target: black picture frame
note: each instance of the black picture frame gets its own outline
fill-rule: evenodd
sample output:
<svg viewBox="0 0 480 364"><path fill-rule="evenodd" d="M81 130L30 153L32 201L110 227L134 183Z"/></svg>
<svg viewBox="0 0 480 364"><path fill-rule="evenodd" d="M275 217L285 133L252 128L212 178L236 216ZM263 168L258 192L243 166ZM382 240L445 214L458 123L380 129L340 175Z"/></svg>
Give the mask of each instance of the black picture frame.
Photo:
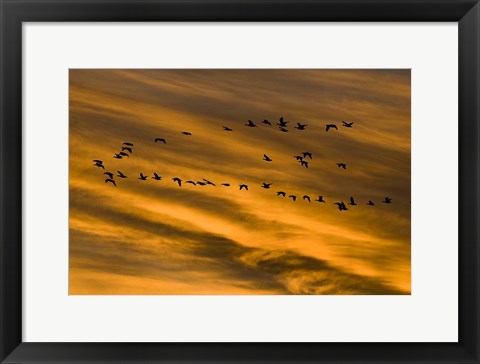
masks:
<svg viewBox="0 0 480 364"><path fill-rule="evenodd" d="M5 363L102 363L108 362L139 363L254 363L292 362L353 363L387 362L394 363L479 363L479 215L479 130L480 6L477 0L382 0L341 0L333 1L313 0L287 1L283 0L259 1L237 0L181 0L177 1L147 0L96 1L84 0L0 0L1 23L0 114L1 161L0 170L1 215L0 224L1 266L0 275L0 362ZM459 343L42 343L22 342L22 22L33 22L97 22L190 21L294 21L413 22L458 22L459 60L459 320Z"/></svg>

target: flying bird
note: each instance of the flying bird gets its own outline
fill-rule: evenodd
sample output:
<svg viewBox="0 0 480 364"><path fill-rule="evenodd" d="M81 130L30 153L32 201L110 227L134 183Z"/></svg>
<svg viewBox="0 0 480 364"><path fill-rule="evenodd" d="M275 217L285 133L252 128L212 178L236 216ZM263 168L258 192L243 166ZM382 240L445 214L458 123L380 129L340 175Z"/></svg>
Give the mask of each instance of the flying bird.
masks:
<svg viewBox="0 0 480 364"><path fill-rule="evenodd" d="M118 159L122 159L122 156L120 154L114 153L116 154L112 157Z"/></svg>
<svg viewBox="0 0 480 364"><path fill-rule="evenodd" d="M160 180L163 178L160 176L155 172L154 171L154 176L152 178L156 180Z"/></svg>
<svg viewBox="0 0 480 364"><path fill-rule="evenodd" d="M132 146L133 146L135 145L129 142L124 142L123 145Z"/></svg>
<svg viewBox="0 0 480 364"><path fill-rule="evenodd" d="M276 124L279 125L281 127L286 127L288 122L283 120L285 119L282 117L280 117L279 122Z"/></svg>
<svg viewBox="0 0 480 364"><path fill-rule="evenodd" d="M288 132L288 130L287 129L283 127L279 127L279 130L283 132Z"/></svg>
<svg viewBox="0 0 480 364"><path fill-rule="evenodd" d="M147 180L147 177L149 176L144 176L142 172L141 171L140 176L138 179L143 180Z"/></svg>
<svg viewBox="0 0 480 364"><path fill-rule="evenodd" d="M339 211L344 211L348 210L345 205L344 202L335 202L334 204L338 206Z"/></svg>
<svg viewBox="0 0 480 364"><path fill-rule="evenodd" d="M293 157L298 161L302 161L303 159L303 157L301 156L297 156L299 155Z"/></svg>
<svg viewBox="0 0 480 364"><path fill-rule="evenodd" d="M272 183L263 183L261 187L267 189L269 189Z"/></svg>
<svg viewBox="0 0 480 364"><path fill-rule="evenodd" d="M287 197L292 198L292 199L295 203L296 199L296 196L294 195L290 195Z"/></svg>
<svg viewBox="0 0 480 364"><path fill-rule="evenodd" d="M309 125L305 124L302 124L298 122L297 121L297 126L295 126L296 129L301 130L305 130L305 127Z"/></svg>
<svg viewBox="0 0 480 364"><path fill-rule="evenodd" d="M277 194L277 196L283 195L281 196L286 197L286 193L282 191L278 191Z"/></svg>
<svg viewBox="0 0 480 364"><path fill-rule="evenodd" d="M129 157L129 154L126 153L122 151L122 152L119 153L119 155Z"/></svg>
<svg viewBox="0 0 480 364"><path fill-rule="evenodd" d="M247 124L245 124L245 126L252 127L256 127L256 125L250 120L249 119Z"/></svg>
<svg viewBox="0 0 480 364"><path fill-rule="evenodd" d="M302 163L300 164L306 168L308 168L308 162L303 160L299 162Z"/></svg>
<svg viewBox="0 0 480 364"><path fill-rule="evenodd" d="M355 206L356 205L357 205L355 202L354 198L352 197L350 197L350 200L349 205Z"/></svg>
<svg viewBox="0 0 480 364"><path fill-rule="evenodd" d="M264 155L263 159L262 157L263 160L269 162L273 160L265 154Z"/></svg>
<svg viewBox="0 0 480 364"><path fill-rule="evenodd" d="M370 200L367 202L367 205L372 206L375 204Z"/></svg>
<svg viewBox="0 0 480 364"><path fill-rule="evenodd" d="M216 186L214 183L206 179L203 179L203 181L207 182L205 183L211 185Z"/></svg>
<svg viewBox="0 0 480 364"><path fill-rule="evenodd" d="M94 163L102 164L104 163L100 160L93 160Z"/></svg>
<svg viewBox="0 0 480 364"><path fill-rule="evenodd" d="M261 122L264 124L271 126L272 125L271 122L265 119Z"/></svg>
<svg viewBox="0 0 480 364"><path fill-rule="evenodd" d="M164 142L162 143L166 144L166 140L163 138L155 138L155 143L160 142Z"/></svg>
<svg viewBox="0 0 480 364"><path fill-rule="evenodd" d="M122 147L121 150L122 148L122 152L126 150L130 153L133 153L133 151L131 147Z"/></svg>
<svg viewBox="0 0 480 364"><path fill-rule="evenodd" d="M392 199L388 197L384 197L386 198L381 202L389 204L392 202Z"/></svg>
<svg viewBox="0 0 480 364"><path fill-rule="evenodd" d="M195 182L197 183L197 185L205 186L206 184L207 183L200 181Z"/></svg>
<svg viewBox="0 0 480 364"><path fill-rule="evenodd" d="M348 166L344 163L337 163L337 166L340 168L342 168L346 170L346 166Z"/></svg>
<svg viewBox="0 0 480 364"><path fill-rule="evenodd" d="M123 172L117 171L118 175L116 175L120 178L127 178L127 176L122 173Z"/></svg>
<svg viewBox="0 0 480 364"><path fill-rule="evenodd" d="M93 165L101 168L104 169L105 169L104 165L102 163L98 163L98 162Z"/></svg>
<svg viewBox="0 0 480 364"><path fill-rule="evenodd" d="M308 195L304 195L303 198L304 200L308 200L309 203L311 203L310 197Z"/></svg>
<svg viewBox="0 0 480 364"><path fill-rule="evenodd" d="M337 126L334 124L327 124L326 127L326 131L328 132L330 128L334 128L334 129L338 130Z"/></svg>
<svg viewBox="0 0 480 364"><path fill-rule="evenodd" d="M176 177L171 179L173 180L173 181L178 183L179 187L181 187L182 180L180 178Z"/></svg>
<svg viewBox="0 0 480 364"><path fill-rule="evenodd" d="M304 158L308 157L307 156L311 159L312 159L312 153L308 152L304 152L302 153Z"/></svg>
<svg viewBox="0 0 480 364"><path fill-rule="evenodd" d="M354 122L350 122L342 121L343 125L342 126L350 128L353 126Z"/></svg>
<svg viewBox="0 0 480 364"><path fill-rule="evenodd" d="M104 172L105 176L106 175L111 179L113 179L114 178L113 173L109 172Z"/></svg>
<svg viewBox="0 0 480 364"><path fill-rule="evenodd" d="M248 186L245 184L240 184L239 186L239 190L242 190L242 188L246 188L244 189L248 190Z"/></svg>
<svg viewBox="0 0 480 364"><path fill-rule="evenodd" d="M105 183L111 182L109 183L112 183L116 188L117 186L114 180L109 178L105 180Z"/></svg>
<svg viewBox="0 0 480 364"><path fill-rule="evenodd" d="M231 185L228 183L223 183L220 185L228 187Z"/></svg>
<svg viewBox="0 0 480 364"><path fill-rule="evenodd" d="M182 133L181 131L181 134L189 136L192 135L190 132L183 131Z"/></svg>
<svg viewBox="0 0 480 364"><path fill-rule="evenodd" d="M319 196L317 200L314 201L321 203L326 203L323 198L323 196Z"/></svg>
<svg viewBox="0 0 480 364"><path fill-rule="evenodd" d="M226 131L232 131L234 130L228 127L224 126L223 125L223 130Z"/></svg>
<svg viewBox="0 0 480 364"><path fill-rule="evenodd" d="M197 184L193 181L189 180L189 181L184 182L187 183L195 185Z"/></svg>

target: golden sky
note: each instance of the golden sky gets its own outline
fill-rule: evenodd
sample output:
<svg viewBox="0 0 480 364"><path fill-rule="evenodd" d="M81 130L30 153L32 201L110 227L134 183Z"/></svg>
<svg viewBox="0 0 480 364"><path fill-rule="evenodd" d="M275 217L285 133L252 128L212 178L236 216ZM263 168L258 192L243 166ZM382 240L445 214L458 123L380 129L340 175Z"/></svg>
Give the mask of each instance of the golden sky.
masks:
<svg viewBox="0 0 480 364"><path fill-rule="evenodd" d="M410 251L410 70L98 70L70 69L70 223L69 294L410 294L411 280ZM105 182L104 171L92 163L94 159L102 160L106 171L113 172L117 187ZM175 177L195 181L210 180L217 186L184 184L180 187L171 179ZM129 157L113 158L125 141L135 144ZM288 133L261 123L265 118L275 125L281 116L288 122ZM307 151L314 155L307 170L293 157ZM357 206L346 205L349 211L339 211L334 202L349 202L350 196L355 198ZM336 123L338 130L325 131L325 124ZM352 128L342 127L342 120L355 122ZM293 128L297 122L308 125L303 131ZM156 137L166 138L166 144L153 142ZM391 205L380 202L387 196L393 199ZM337 167L336 163L347 163L346 171ZM117 177L117 169L129 177L124 179ZM272 183L270 189L260 188L263 182ZM153 171L163 178L159 181L152 179ZM149 178L145 181L138 179L140 171ZM276 195L276 191L286 191L287 198ZM249 185L248 191L238 189L242 183ZM258 127L245 127L251 119ZM322 194L326 203L314 202ZM311 197L311 204L302 198L303 194ZM264 153L271 158L271 162L262 160ZM297 195L294 203L288 195ZM376 205L366 206L371 199Z"/></svg>

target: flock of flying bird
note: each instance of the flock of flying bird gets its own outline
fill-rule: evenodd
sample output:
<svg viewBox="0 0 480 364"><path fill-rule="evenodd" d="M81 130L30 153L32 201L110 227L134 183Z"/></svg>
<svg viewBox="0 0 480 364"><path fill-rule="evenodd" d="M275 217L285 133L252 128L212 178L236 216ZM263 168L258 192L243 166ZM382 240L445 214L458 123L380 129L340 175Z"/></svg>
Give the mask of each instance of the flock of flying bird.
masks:
<svg viewBox="0 0 480 364"><path fill-rule="evenodd" d="M119 152L114 154L113 158L118 159L128 158L133 152L134 144L125 141L120 148ZM199 181L188 180L184 182L180 177L175 177L171 179L181 187L182 183L197 186L208 186L206 185L216 186L216 184L206 179ZM123 179L128 178L125 174L117 170L117 175L111 172L105 171L102 173L107 176L104 183L110 183L117 188L115 177ZM309 163L306 159L312 160L312 152L302 152L301 155L295 155L294 158L299 162L302 167L308 168ZM288 123L282 116L276 124L281 132L288 132ZM348 209L343 201L334 202L340 212ZM102 160L96 159L93 161L95 166L106 170ZM325 124L326 133L332 129L338 130L337 124ZM303 130L309 125L298 122L294 129ZM342 126L348 128L352 128L355 122L350 122L342 121ZM154 143L162 143L167 144L166 138L154 138ZM244 126L252 128L257 126L253 121L249 120ZM145 182L149 177L140 172L138 179ZM151 178L158 181L163 179L155 171ZM352 206L356 206L357 204L354 198L350 197L348 205ZM342 162L337 164L337 168L347 169L347 164ZM264 119L261 123L267 126L273 127L272 123L268 120ZM243 183L239 185L239 190L248 190L248 185ZM273 183L264 183L260 187L268 190ZM319 195L315 202L326 203L323 196ZM392 198L386 197L381 202L387 204L392 203ZM272 162L272 159L265 153L262 159L267 162ZM276 196L286 197L287 193L283 191L277 191ZM311 203L311 197L305 194L302 199ZM229 127L223 126L223 131L230 132L234 131ZM287 196L295 202L298 197L292 194ZM182 131L181 134L188 136L192 135L189 131ZM365 204L369 206L373 206L376 204L370 200ZM221 186L230 187L230 183L221 183Z"/></svg>

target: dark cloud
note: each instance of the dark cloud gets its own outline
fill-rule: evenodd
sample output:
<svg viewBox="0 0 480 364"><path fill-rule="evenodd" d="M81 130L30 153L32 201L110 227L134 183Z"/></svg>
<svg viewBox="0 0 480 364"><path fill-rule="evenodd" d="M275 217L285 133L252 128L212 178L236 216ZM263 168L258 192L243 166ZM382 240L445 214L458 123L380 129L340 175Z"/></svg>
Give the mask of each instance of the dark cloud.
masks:
<svg viewBox="0 0 480 364"><path fill-rule="evenodd" d="M150 233L163 239L175 241L175 250L183 254L181 260L163 252L166 247L161 246L157 249L140 248L133 243L121 239L106 238L74 229L69 230L72 240L70 248L76 259L72 266L86 269L104 271L121 275L145 276L149 278L158 278L190 281L194 279L189 273L193 272L212 271L221 273L222 279L229 281L232 286L238 285L251 288L253 295L256 290L269 289L278 293L303 294L406 294L389 286L380 280L346 272L331 266L324 260L308 257L293 251L283 250L272 251L244 246L228 238L206 232L183 229L164 223L151 221L137 217L131 223L141 231ZM115 223L131 220L131 216L123 212L102 208L97 217L104 222ZM290 279L301 280L305 282L297 289L292 289L288 284ZM90 251L96 251L95 257L91 256Z"/></svg>

